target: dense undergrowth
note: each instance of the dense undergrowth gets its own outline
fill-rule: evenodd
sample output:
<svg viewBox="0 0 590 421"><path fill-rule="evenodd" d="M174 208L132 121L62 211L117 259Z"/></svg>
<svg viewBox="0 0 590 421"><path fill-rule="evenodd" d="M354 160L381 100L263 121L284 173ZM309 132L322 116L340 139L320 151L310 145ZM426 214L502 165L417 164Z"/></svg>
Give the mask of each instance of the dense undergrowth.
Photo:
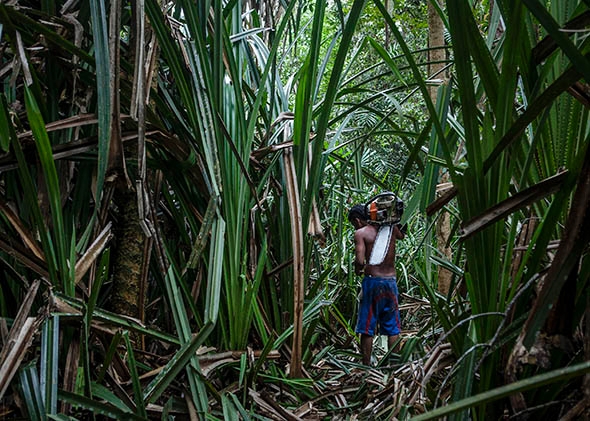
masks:
<svg viewBox="0 0 590 421"><path fill-rule="evenodd" d="M0 4L0 316L0 416L7 419L421 419L578 418L587 416L590 403L588 321L590 157L588 29L590 12L587 0L447 1L436 6L446 36L444 76L428 74L427 24L420 17L427 2L394 3L391 9L379 2L292 2L122 0L77 2L19 0ZM383 190L395 191L406 203L403 222L409 224L408 238L399 243L397 262L403 332L396 348L389 353L376 338L374 366L362 366L354 328L360 280L352 273L352 228L347 222L347 209ZM451 259L438 253L435 223L441 211L452 214ZM438 293L437 272L441 266L453 273L449 294Z"/></svg>

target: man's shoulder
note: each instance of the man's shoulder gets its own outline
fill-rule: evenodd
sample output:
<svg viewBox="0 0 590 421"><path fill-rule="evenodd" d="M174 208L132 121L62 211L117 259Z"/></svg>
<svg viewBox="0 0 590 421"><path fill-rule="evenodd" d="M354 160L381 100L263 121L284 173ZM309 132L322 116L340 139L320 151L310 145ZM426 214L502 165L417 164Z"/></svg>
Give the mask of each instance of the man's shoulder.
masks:
<svg viewBox="0 0 590 421"><path fill-rule="evenodd" d="M367 225L357 230L358 234L362 236L372 236L376 235L377 231L377 227L371 224L367 224Z"/></svg>

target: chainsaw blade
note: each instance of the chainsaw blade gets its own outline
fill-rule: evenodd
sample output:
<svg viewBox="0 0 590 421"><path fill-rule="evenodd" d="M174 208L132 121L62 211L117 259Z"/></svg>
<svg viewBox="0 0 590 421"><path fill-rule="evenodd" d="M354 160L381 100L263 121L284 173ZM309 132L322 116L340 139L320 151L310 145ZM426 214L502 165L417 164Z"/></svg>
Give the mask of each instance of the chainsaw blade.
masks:
<svg viewBox="0 0 590 421"><path fill-rule="evenodd" d="M378 265L383 262L388 251L392 233L393 233L393 226L389 224L380 227L375 240L369 261L369 265Z"/></svg>

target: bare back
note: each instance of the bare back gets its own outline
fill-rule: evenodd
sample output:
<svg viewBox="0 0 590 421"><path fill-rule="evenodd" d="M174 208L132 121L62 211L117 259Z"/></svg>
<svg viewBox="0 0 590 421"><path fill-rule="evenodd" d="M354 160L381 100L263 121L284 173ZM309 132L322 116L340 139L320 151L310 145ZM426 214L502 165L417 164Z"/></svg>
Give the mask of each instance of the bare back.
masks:
<svg viewBox="0 0 590 421"><path fill-rule="evenodd" d="M369 224L355 231L355 255L356 253L355 269L358 274L362 273L364 267L364 274L369 276L380 277L392 277L396 276L395 263L396 241L404 238L404 234L400 230L398 226L394 225L388 249L384 259L382 263L375 265L371 265L367 264L371 255L378 231L379 227L375 225Z"/></svg>

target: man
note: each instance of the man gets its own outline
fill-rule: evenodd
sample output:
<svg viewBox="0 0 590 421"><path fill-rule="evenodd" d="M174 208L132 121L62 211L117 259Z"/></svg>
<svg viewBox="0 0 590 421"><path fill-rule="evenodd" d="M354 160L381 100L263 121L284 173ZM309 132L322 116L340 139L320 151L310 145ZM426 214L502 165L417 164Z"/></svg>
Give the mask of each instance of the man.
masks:
<svg viewBox="0 0 590 421"><path fill-rule="evenodd" d="M395 342L401 330L398 305L398 292L396 282L395 257L396 241L402 239L406 236L398 224L393 225L389 243L383 251L384 257L381 263L375 264L368 264L380 226L369 223L366 208L362 205L355 205L349 212L348 218L355 228L355 271L357 275L364 274L358 320L355 331L361 335L362 363L370 366L373 338L377 323L379 323L379 332L388 336L388 347L391 348Z"/></svg>

